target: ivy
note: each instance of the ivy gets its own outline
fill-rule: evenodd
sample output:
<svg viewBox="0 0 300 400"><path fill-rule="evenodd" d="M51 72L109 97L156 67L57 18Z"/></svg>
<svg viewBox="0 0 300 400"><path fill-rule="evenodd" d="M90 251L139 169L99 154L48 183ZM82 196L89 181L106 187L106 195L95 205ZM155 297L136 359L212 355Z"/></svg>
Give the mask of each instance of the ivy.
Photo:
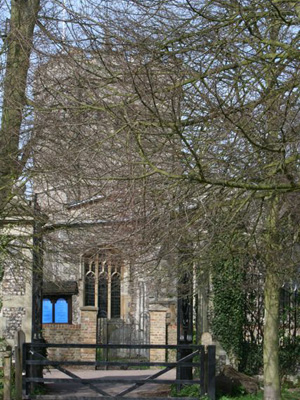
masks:
<svg viewBox="0 0 300 400"><path fill-rule="evenodd" d="M5 235L1 234L3 235L0 235L0 282L2 282L4 274L4 265L5 259L7 256L7 249L11 239L9 236ZM1 296L0 299L0 310L2 309L3 303Z"/></svg>
<svg viewBox="0 0 300 400"><path fill-rule="evenodd" d="M251 293L251 289L247 284L247 275L239 258L229 260L220 262L214 266L212 273L213 293L213 307L212 330L214 335L218 339L232 362L238 362L239 370L249 375L261 373L263 365L263 346L262 341L251 342L246 340L244 336L245 329L249 323L247 319L247 314L249 311L249 294L253 296L252 301L256 299L257 294ZM297 326L297 316L299 312L299 298L294 292L293 297L293 302L288 301L286 305L281 307L280 338L280 349L279 354L281 375L296 374L299 370L300 348L300 338L288 330L289 324ZM285 296L291 296L287 288ZM262 324L262 320L256 320ZM264 326L260 326L261 331Z"/></svg>
<svg viewBox="0 0 300 400"><path fill-rule="evenodd" d="M243 288L244 280L244 273L240 267L240 263L238 259L232 259L232 260L220 262L214 267L213 272L212 279L214 295L213 296L213 312L212 329L213 333L220 342L230 358L233 360L240 362L243 356L243 327L245 323L245 296Z"/></svg>

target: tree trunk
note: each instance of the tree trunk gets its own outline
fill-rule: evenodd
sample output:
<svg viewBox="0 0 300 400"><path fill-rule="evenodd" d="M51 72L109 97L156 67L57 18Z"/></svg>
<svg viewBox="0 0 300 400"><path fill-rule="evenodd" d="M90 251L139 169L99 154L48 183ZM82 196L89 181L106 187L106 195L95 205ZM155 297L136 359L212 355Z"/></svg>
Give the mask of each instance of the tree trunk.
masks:
<svg viewBox="0 0 300 400"><path fill-rule="evenodd" d="M20 152L19 148L20 144L21 127L23 120L23 111L26 104L26 89L30 58L33 42L33 34L38 12L40 5L40 0L13 0L11 4L10 28L7 39L7 58L4 85L2 113L0 140L0 214L9 201L12 195L12 188L22 171L23 164L20 160Z"/></svg>
<svg viewBox="0 0 300 400"><path fill-rule="evenodd" d="M280 400L280 386L279 363L279 339L278 335L279 321L279 302L280 286L278 282L277 274L275 273L269 268L266 273L264 296L265 306L264 329L264 346L263 350L264 372L264 400Z"/></svg>

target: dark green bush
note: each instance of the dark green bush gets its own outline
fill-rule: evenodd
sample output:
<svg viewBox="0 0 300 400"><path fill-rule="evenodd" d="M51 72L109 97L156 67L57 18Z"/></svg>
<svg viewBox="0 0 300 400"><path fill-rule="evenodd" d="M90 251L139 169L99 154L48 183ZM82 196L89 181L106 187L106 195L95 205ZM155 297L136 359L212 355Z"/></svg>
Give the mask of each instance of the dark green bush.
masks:
<svg viewBox="0 0 300 400"><path fill-rule="evenodd" d="M243 353L243 327L245 323L245 295L243 287L244 274L240 267L238 260L223 261L214 267L213 276L213 312L212 329L215 336L220 342L228 355L233 355L240 360Z"/></svg>
<svg viewBox="0 0 300 400"><path fill-rule="evenodd" d="M192 385L187 385L183 386L181 390L178 392L177 393L177 388L175 384L171 386L171 393L172 397L192 397L199 398L200 394L200 389L199 385L196 384Z"/></svg>
<svg viewBox="0 0 300 400"><path fill-rule="evenodd" d="M243 349L239 367L240 371L248 375L257 375L263 373L263 348L262 344L251 343L244 341L243 344Z"/></svg>
<svg viewBox="0 0 300 400"><path fill-rule="evenodd" d="M291 375L295 375L299 373L300 365L300 337L287 338L284 338L280 347L279 355L281 376Z"/></svg>
<svg viewBox="0 0 300 400"><path fill-rule="evenodd" d="M4 386L3 381L3 368L0 368L0 390L3 389Z"/></svg>

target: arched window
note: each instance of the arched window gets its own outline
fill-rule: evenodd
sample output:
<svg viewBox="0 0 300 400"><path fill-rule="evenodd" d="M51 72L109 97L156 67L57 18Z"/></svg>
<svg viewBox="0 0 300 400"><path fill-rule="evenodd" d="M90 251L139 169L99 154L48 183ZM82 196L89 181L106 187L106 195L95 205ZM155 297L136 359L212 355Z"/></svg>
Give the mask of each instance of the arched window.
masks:
<svg viewBox="0 0 300 400"><path fill-rule="evenodd" d="M95 275L92 273L87 273L85 277L85 305L90 306L94 306L95 304Z"/></svg>
<svg viewBox="0 0 300 400"><path fill-rule="evenodd" d="M111 278L111 318L120 318L120 275L117 273L113 273L113 274Z"/></svg>
<svg viewBox="0 0 300 400"><path fill-rule="evenodd" d="M104 251L90 257L85 257L84 261L85 295L84 297L86 306L93 306L98 307L98 316L101 318L120 318L121 302L121 298L120 294L121 290L121 281L120 277L121 269L121 263L119 258L111 251Z"/></svg>
<svg viewBox="0 0 300 400"><path fill-rule="evenodd" d="M99 317L102 318L107 318L108 316L108 278L106 273L101 273L99 274L98 285L98 299Z"/></svg>
<svg viewBox="0 0 300 400"><path fill-rule="evenodd" d="M43 299L42 316L42 323L53 323L53 306L52 302L49 298L45 298Z"/></svg>
<svg viewBox="0 0 300 400"><path fill-rule="evenodd" d="M56 323L68 323L68 303L65 298L60 298L56 300L54 307L54 318Z"/></svg>
<svg viewBox="0 0 300 400"><path fill-rule="evenodd" d="M42 324L53 323L58 323L71 324L71 307L72 301L71 296L60 297L56 296L49 296L43 299L42 316Z"/></svg>

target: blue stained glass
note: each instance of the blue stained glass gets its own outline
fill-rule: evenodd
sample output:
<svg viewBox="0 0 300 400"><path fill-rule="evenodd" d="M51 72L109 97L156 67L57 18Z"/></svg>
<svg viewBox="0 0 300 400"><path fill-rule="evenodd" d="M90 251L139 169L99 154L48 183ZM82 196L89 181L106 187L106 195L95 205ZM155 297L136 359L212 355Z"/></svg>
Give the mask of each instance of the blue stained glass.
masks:
<svg viewBox="0 0 300 400"><path fill-rule="evenodd" d="M48 299L43 299L42 317L42 323L53 323L53 307L52 302Z"/></svg>
<svg viewBox="0 0 300 400"><path fill-rule="evenodd" d="M55 323L68 323L68 303L65 299L61 298L57 300L55 304Z"/></svg>

